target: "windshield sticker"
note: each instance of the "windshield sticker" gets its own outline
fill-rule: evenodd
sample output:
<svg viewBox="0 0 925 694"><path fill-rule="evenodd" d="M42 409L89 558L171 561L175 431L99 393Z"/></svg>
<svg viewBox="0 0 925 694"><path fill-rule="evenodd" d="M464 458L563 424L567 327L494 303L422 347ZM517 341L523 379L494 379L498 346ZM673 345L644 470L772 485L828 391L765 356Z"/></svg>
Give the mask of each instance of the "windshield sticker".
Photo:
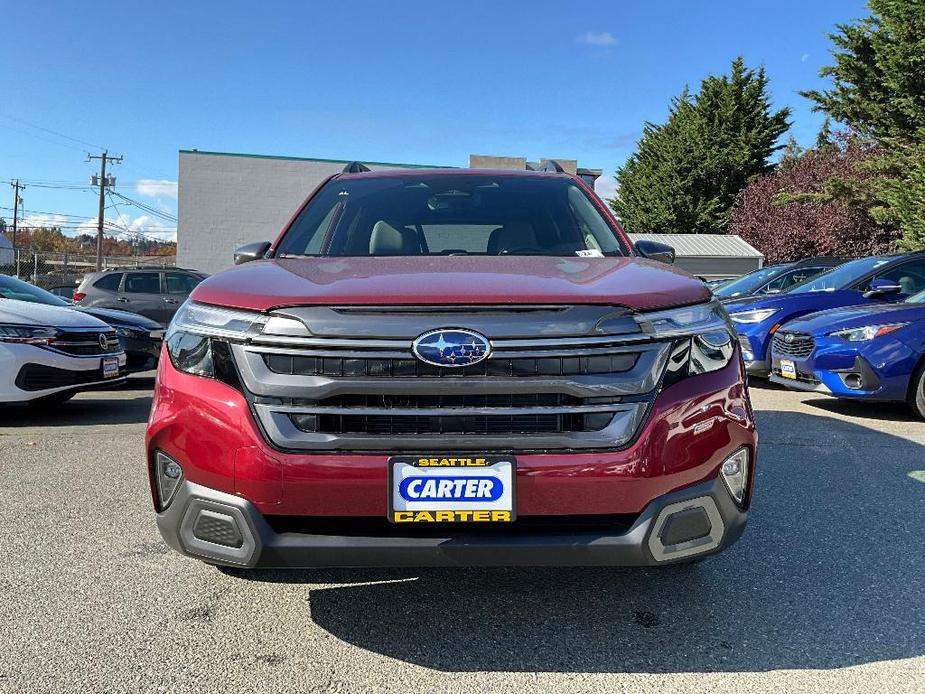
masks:
<svg viewBox="0 0 925 694"><path fill-rule="evenodd" d="M603 258L604 256L600 250L596 249L588 249L586 250L577 250L576 255L580 257L591 258Z"/></svg>

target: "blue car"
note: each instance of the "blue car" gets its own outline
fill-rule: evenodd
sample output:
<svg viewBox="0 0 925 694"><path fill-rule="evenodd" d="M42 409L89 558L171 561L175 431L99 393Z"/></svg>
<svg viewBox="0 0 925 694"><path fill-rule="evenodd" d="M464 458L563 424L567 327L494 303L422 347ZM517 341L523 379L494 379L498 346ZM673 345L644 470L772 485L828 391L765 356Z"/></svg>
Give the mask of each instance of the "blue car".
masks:
<svg viewBox="0 0 925 694"><path fill-rule="evenodd" d="M771 354L772 368L771 380L794 389L825 393L839 397L886 401L907 401L920 417L925 418L925 290L897 304L881 304L851 307L818 312L788 323L774 334Z"/></svg>
<svg viewBox="0 0 925 694"><path fill-rule="evenodd" d="M771 374L770 350L772 337L785 323L808 314L824 310L866 304L875 305L902 301L925 289L925 251L902 255L868 257L849 262L800 284L780 294L724 302L737 331L747 372L752 376L767 377Z"/></svg>

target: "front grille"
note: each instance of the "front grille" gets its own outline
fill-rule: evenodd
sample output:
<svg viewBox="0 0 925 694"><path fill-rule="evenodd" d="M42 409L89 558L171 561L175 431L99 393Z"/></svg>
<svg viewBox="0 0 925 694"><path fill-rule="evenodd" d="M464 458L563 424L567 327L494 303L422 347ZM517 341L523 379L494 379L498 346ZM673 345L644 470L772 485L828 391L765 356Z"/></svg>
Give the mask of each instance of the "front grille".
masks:
<svg viewBox="0 0 925 694"><path fill-rule="evenodd" d="M300 306L279 312L289 320L285 333L268 330L244 344L231 345L243 386L269 441L282 450L336 451L547 450L610 448L624 444L636 432L659 386L673 342L654 342L623 309L610 306L576 306L568 307L470 307L424 307L374 311ZM491 341L491 355L482 362L469 366L448 368L426 364L413 356L412 343L420 334L453 326L479 332ZM310 333L292 334L292 317L310 327Z"/></svg>
<svg viewBox="0 0 925 694"><path fill-rule="evenodd" d="M821 381L812 374L808 374L797 371L796 374L796 379L791 379L787 378L786 380L793 380L810 385L820 385ZM783 379L784 377L780 368L775 366L772 370L775 375Z"/></svg>
<svg viewBox="0 0 925 694"><path fill-rule="evenodd" d="M348 377L393 378L418 378L422 377L453 378L500 376L560 376L622 373L632 369L638 355L630 353L574 357L525 358L521 359L501 358L490 359L474 365L450 369L442 368L411 359L312 357L284 354L264 354L263 359L268 368L275 373L292 375Z"/></svg>
<svg viewBox="0 0 925 694"><path fill-rule="evenodd" d="M16 386L22 390L32 392L57 388L61 388L91 383L104 380L101 368L84 371L72 371L39 364L27 363L20 369L15 381Z"/></svg>
<svg viewBox="0 0 925 694"><path fill-rule="evenodd" d="M775 353L802 358L809 356L812 352L814 348L814 339L811 334L795 332L784 332L780 331L774 335L773 344L773 349Z"/></svg>
<svg viewBox="0 0 925 694"><path fill-rule="evenodd" d="M399 527L383 516L280 516L268 515L264 518L275 533L290 533L358 537L447 537L473 535L495 535L503 537L528 537L532 535L559 535L573 538L577 533L623 534L629 531L638 518L638 514L595 514L590 515L520 516L511 523L402 523Z"/></svg>
<svg viewBox="0 0 925 694"><path fill-rule="evenodd" d="M64 331L48 346L56 351L76 356L97 356L121 352L121 344L115 331ZM106 336L106 346L104 349L100 344L100 334Z"/></svg>

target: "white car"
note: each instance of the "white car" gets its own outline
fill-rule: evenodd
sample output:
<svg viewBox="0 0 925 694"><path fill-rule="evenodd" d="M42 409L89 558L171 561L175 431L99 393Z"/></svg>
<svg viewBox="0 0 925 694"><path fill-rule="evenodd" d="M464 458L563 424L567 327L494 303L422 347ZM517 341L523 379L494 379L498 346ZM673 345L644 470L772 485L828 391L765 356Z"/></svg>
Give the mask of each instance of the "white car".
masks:
<svg viewBox="0 0 925 694"><path fill-rule="evenodd" d="M0 403L54 404L65 401L80 391L124 382L126 358L113 327L89 315L67 308L0 298Z"/></svg>

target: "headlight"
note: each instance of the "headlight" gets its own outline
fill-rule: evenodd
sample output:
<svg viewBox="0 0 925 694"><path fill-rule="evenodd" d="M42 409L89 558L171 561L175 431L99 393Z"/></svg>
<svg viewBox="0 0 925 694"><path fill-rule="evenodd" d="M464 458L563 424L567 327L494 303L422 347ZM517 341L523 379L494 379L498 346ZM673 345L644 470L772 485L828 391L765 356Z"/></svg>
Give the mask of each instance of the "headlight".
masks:
<svg viewBox="0 0 925 694"><path fill-rule="evenodd" d="M895 324L871 325L831 332L827 335L839 337L849 342L857 342L868 341L895 331L905 327L909 323L893 323Z"/></svg>
<svg viewBox="0 0 925 694"><path fill-rule="evenodd" d="M757 309L730 313L729 316L734 323L749 324L756 324L765 320L781 310L778 308L769 308L765 309Z"/></svg>
<svg viewBox="0 0 925 694"><path fill-rule="evenodd" d="M28 344L43 345L50 344L60 334L58 329L48 326L38 326L4 325L0 324L0 342L6 342Z"/></svg>
<svg viewBox="0 0 925 694"><path fill-rule="evenodd" d="M113 328L118 336L132 338L139 338L147 336L147 332L123 326L117 326Z"/></svg>
<svg viewBox="0 0 925 694"><path fill-rule="evenodd" d="M728 315L722 305L717 300L706 303L655 312L636 314L635 319L645 333L649 333L658 338L703 334L720 330L730 331L731 327L728 321Z"/></svg>
<svg viewBox="0 0 925 694"><path fill-rule="evenodd" d="M261 330L268 317L260 313L221 308L188 301L181 306L175 315L168 329L167 338L169 339L172 333L179 331L214 337L220 337L232 340L244 340Z"/></svg>
<svg viewBox="0 0 925 694"><path fill-rule="evenodd" d="M723 306L717 300L703 304L649 313L636 314L635 319L643 331L657 338L680 338L672 354L668 369L675 375L692 375L714 371L725 367L729 362L734 351L733 335L734 329Z"/></svg>
<svg viewBox="0 0 925 694"><path fill-rule="evenodd" d="M175 315L165 335L168 354L174 367L179 371L220 380L239 389L239 381L231 353L230 342L240 342L260 333L269 318L261 313L222 308L186 301Z"/></svg>

